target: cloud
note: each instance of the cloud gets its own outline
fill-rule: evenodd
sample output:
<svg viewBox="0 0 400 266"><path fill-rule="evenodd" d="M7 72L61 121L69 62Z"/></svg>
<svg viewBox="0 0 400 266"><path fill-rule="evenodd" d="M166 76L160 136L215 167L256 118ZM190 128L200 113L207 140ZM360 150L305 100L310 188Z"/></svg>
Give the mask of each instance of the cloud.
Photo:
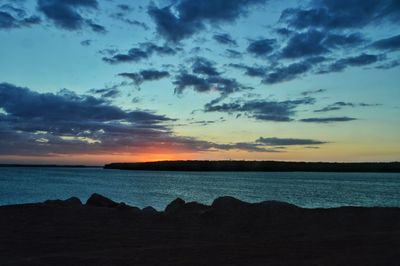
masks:
<svg viewBox="0 0 400 266"><path fill-rule="evenodd" d="M175 93L180 94L186 89L191 88L198 92L205 92L216 91L220 93L225 96L232 93L244 90L252 89L251 87L247 87L241 84L234 79L226 78L219 76L199 76L183 71L177 75L173 83L176 87L175 88Z"/></svg>
<svg viewBox="0 0 400 266"><path fill-rule="evenodd" d="M129 25L137 26L143 28L144 30L148 30L150 29L148 25L146 23L138 21L139 20L133 20L129 18L126 17L132 15L130 14L134 9L134 8L128 5L124 4L119 4L121 5L117 5L118 12L111 14L110 17L116 20L120 21Z"/></svg>
<svg viewBox="0 0 400 266"><path fill-rule="evenodd" d="M228 95L238 91L249 90L253 89L252 87L246 86L240 83L235 79L231 78L223 77L216 67L216 64L203 57L196 57L191 59L192 63L191 73L184 69L181 70L178 75L175 76L175 80L172 82L175 86L175 94L182 94L185 89L191 88L197 92L201 93L214 91L219 92L221 96L213 101L218 102L224 98Z"/></svg>
<svg viewBox="0 0 400 266"><path fill-rule="evenodd" d="M42 13L57 26L63 29L70 30L78 30L85 26L90 27L93 31L103 33L105 32L105 28L102 26L93 22L92 20L82 17L81 12L83 10L94 10L98 8L98 4L97 0L79 0L81 1L73 0L38 0L38 10Z"/></svg>
<svg viewBox="0 0 400 266"><path fill-rule="evenodd" d="M296 108L302 105L310 105L315 103L315 99L306 97L301 99L293 100L281 101L259 100L241 101L237 101L229 103L223 103L218 105L211 103L206 104L204 108L204 112L224 112L229 114L246 115L247 117L254 118L258 120L266 121L285 122L292 121L294 116L296 112Z"/></svg>
<svg viewBox="0 0 400 266"><path fill-rule="evenodd" d="M323 43L326 47L333 48L349 47L352 48L364 43L365 42L365 38L359 33L353 33L351 34L327 34L324 40L323 39Z"/></svg>
<svg viewBox="0 0 400 266"><path fill-rule="evenodd" d="M302 96L307 96L320 93L326 92L326 89L319 89L315 90L308 90L301 93Z"/></svg>
<svg viewBox="0 0 400 266"><path fill-rule="evenodd" d="M40 24L41 20L38 16L32 16L28 17L26 14L25 10L16 7L10 4L5 4L1 6L0 7L0 30L3 29L10 29L26 27L31 27L29 26Z"/></svg>
<svg viewBox="0 0 400 266"><path fill-rule="evenodd" d="M104 34L108 32L107 31L105 27L101 25L95 23L91 20L87 20L86 22L89 27L95 32Z"/></svg>
<svg viewBox="0 0 400 266"><path fill-rule="evenodd" d="M400 6L397 0L384 0L380 1L370 0L353 0L349 1L345 0L316 0L314 1L310 1L310 5L306 9L298 8L291 8L287 9L282 12L280 20L287 23L291 28L300 29L304 29L312 27L325 29L326 30L357 28L366 26L370 24L378 24L383 22L399 20L400 14Z"/></svg>
<svg viewBox="0 0 400 266"><path fill-rule="evenodd" d="M398 59L394 59L396 60L392 60L386 63L376 66L377 69L381 69L385 70L390 69L395 67L400 66L400 60Z"/></svg>
<svg viewBox="0 0 400 266"><path fill-rule="evenodd" d="M130 85L126 82L120 82L122 83L115 84L111 86L107 86L104 88L97 89L93 89L89 90L89 93L97 95L101 95L99 96L104 99L115 98L119 96L120 96L121 92L120 91L120 87Z"/></svg>
<svg viewBox="0 0 400 266"><path fill-rule="evenodd" d="M268 138L260 137L257 141L257 142L262 143L269 146L297 146L312 145L316 145L325 144L328 142L316 140L310 139L287 138L278 138L274 137L272 138Z"/></svg>
<svg viewBox="0 0 400 266"><path fill-rule="evenodd" d="M295 62L288 65L272 65L268 67L260 66L256 65L252 66L248 66L243 64L229 64L228 66L236 68L245 70L244 74L251 77L258 77L262 78L262 83L267 84L275 84L289 81L297 78L309 72L313 69L314 65L326 60L325 57L318 56L308 58L301 61Z"/></svg>
<svg viewBox="0 0 400 266"><path fill-rule="evenodd" d="M326 117L322 118L308 118L299 120L302 122L313 123L330 123L341 122L345 122L357 120L357 118L347 117Z"/></svg>
<svg viewBox="0 0 400 266"><path fill-rule="evenodd" d="M220 74L217 70L214 63L205 58L201 57L197 57L193 59L194 63L193 61L192 69L193 73L206 75L211 76L216 76L220 75Z"/></svg>
<svg viewBox="0 0 400 266"><path fill-rule="evenodd" d="M0 107L2 111L0 115L0 155L41 156L53 156L69 154L131 154L162 151L169 153L226 150L238 150L262 152L274 151L265 148L259 143L248 144L238 143L221 144L183 136L176 136L171 129L169 123L175 120L162 115L158 115L150 111L136 110L124 110L111 104L106 100L92 97L79 95L65 89L56 94L35 92L27 88L23 88L5 83L0 83Z"/></svg>
<svg viewBox="0 0 400 266"><path fill-rule="evenodd" d="M138 62L143 60L148 59L154 54L162 56L163 55L175 55L177 52L177 50L167 45L159 46L153 43L149 42L139 44L139 46L131 49L125 54L121 53L112 55L111 57L103 57L103 61L111 64L115 64L131 62Z"/></svg>
<svg viewBox="0 0 400 266"><path fill-rule="evenodd" d="M86 40L84 40L79 43L83 46L90 46L92 42L92 40L88 39Z"/></svg>
<svg viewBox="0 0 400 266"><path fill-rule="evenodd" d="M149 70L143 70L139 72L131 73L121 73L117 75L128 78L134 81L134 83L138 86L142 84L143 82L148 81L153 81L162 79L170 76L170 73L167 71L160 71L152 69L147 69Z"/></svg>
<svg viewBox="0 0 400 266"><path fill-rule="evenodd" d="M340 110L344 108L345 107L353 107L351 108L360 107L368 107L379 106L382 104L376 104L360 103L356 103L346 102L338 101L340 102L336 102L325 107L320 109L314 110L314 112L326 112Z"/></svg>
<svg viewBox="0 0 400 266"><path fill-rule="evenodd" d="M325 34L319 31L315 30L308 30L308 31L295 34L289 40L287 44L283 49L281 53L283 58L297 58L309 56L315 56L327 53L330 51L323 45L323 41L325 37Z"/></svg>
<svg viewBox="0 0 400 266"><path fill-rule="evenodd" d="M276 40L274 39L262 39L260 40L252 41L247 48L247 51L252 54L258 56L264 56L269 54L274 50L274 46L276 42Z"/></svg>
<svg viewBox="0 0 400 266"><path fill-rule="evenodd" d="M382 50L396 51L400 49L400 35L397 35L392 37L379 40L374 42L371 46L377 49Z"/></svg>
<svg viewBox="0 0 400 266"><path fill-rule="evenodd" d="M272 72L268 73L263 80L263 83L268 84L272 84L279 83L292 80L298 77L298 76L307 72L311 69L312 66L306 62L301 62L297 63L294 63L289 65L285 67L280 67L276 69Z"/></svg>
<svg viewBox="0 0 400 266"><path fill-rule="evenodd" d="M338 60L326 67L321 67L321 69L319 69L317 73L322 74L333 72L340 72L347 68L347 67L362 66L369 65L377 62L383 59L385 57L381 55L379 55L362 53L361 55L344 58Z"/></svg>
<svg viewBox="0 0 400 266"><path fill-rule="evenodd" d="M228 1L224 0L217 0L211 1L205 4L201 1L195 0L183 0L169 6L160 8L152 4L148 7L148 13L155 23L157 27L157 32L166 39L171 41L176 42L189 37L202 30L204 30L207 24L217 25L221 23L227 23L232 22L245 15L248 10L258 4L262 4L266 2L266 0L232 0Z"/></svg>
<svg viewBox="0 0 400 266"><path fill-rule="evenodd" d="M231 49L226 49L225 51L226 57L233 59L243 58L242 57L242 53L238 51Z"/></svg>
<svg viewBox="0 0 400 266"><path fill-rule="evenodd" d="M268 70L264 67L258 66L249 66L242 64L229 64L229 66L234 68L241 69L245 70L244 74L251 77L263 77L266 75L267 71Z"/></svg>
<svg viewBox="0 0 400 266"><path fill-rule="evenodd" d="M219 43L224 45L237 46L237 42L228 34L224 33L226 34L217 34L213 35L213 39Z"/></svg>

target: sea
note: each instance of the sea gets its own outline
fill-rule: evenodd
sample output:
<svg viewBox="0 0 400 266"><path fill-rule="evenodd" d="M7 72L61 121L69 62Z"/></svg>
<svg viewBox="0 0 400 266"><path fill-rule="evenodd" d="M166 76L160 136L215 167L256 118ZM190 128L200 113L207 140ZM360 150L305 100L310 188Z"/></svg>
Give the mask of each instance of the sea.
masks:
<svg viewBox="0 0 400 266"><path fill-rule="evenodd" d="M130 205L140 207L152 206L159 210L163 210L169 202L179 197L187 201L195 201L206 204L211 204L214 199L221 196L232 196L248 202L258 202L268 200L282 201L309 208L325 208L345 206L383 206L400 207L400 173L331 173L309 172L175 172L153 171L128 171L97 168L27 167L0 167L0 205L4 205L41 202L50 199L66 199L72 196L76 196L84 202L89 198L92 193L99 193L118 202L124 202Z"/></svg>

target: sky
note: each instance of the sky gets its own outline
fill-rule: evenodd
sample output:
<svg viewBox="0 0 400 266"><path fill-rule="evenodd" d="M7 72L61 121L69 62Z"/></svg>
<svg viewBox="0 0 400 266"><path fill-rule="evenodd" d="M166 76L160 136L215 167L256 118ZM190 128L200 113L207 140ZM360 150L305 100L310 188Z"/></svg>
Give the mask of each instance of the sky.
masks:
<svg viewBox="0 0 400 266"><path fill-rule="evenodd" d="M320 0L298 1L258 0L50 0L0 0L0 163L81 164L101 165L105 163L168 160L276 160L299 161L400 161L400 2L396 0Z"/></svg>

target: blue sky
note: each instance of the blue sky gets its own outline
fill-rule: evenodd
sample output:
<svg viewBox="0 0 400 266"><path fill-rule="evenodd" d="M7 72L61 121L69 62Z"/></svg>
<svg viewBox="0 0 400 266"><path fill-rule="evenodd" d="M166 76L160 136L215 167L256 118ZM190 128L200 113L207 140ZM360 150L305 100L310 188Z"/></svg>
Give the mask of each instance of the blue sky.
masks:
<svg viewBox="0 0 400 266"><path fill-rule="evenodd" d="M141 161L171 159L258 159L325 161L394 161L400 159L400 112L399 93L400 7L398 1L342 0L283 1L269 0L179 0L164 1L70 0L0 0L0 162L47 163L81 163L100 164L112 161Z"/></svg>

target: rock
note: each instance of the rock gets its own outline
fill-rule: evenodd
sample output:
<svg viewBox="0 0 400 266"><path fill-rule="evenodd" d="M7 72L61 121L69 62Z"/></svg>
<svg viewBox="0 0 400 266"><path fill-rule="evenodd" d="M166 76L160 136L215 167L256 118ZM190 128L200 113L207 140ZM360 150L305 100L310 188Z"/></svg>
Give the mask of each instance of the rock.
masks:
<svg viewBox="0 0 400 266"><path fill-rule="evenodd" d="M154 214L158 213L156 209L150 206L143 208L142 211L143 213L150 214Z"/></svg>
<svg viewBox="0 0 400 266"><path fill-rule="evenodd" d="M179 211L186 212L199 212L207 210L211 207L208 206L197 202L191 202L187 203L179 209Z"/></svg>
<svg viewBox="0 0 400 266"><path fill-rule="evenodd" d="M82 203L79 198L75 197L72 197L65 200L58 200L60 199L54 200L46 200L44 203L44 204L56 206L63 206L68 207L77 206L81 206L82 204Z"/></svg>
<svg viewBox="0 0 400 266"><path fill-rule="evenodd" d="M91 197L87 200L86 205L88 206L103 207L114 208L119 206L122 204L117 203L106 197L96 193L95 193L90 196Z"/></svg>
<svg viewBox="0 0 400 266"><path fill-rule="evenodd" d="M185 205L185 201L180 198L177 198L174 200L169 204L167 206L165 209L166 214L167 213L171 213L175 212L179 209L183 207Z"/></svg>
<svg viewBox="0 0 400 266"><path fill-rule="evenodd" d="M286 202L271 200L267 201L263 201L258 204L265 206L278 207L285 207L294 208L298 208L298 206Z"/></svg>
<svg viewBox="0 0 400 266"><path fill-rule="evenodd" d="M213 201L212 205L211 206L215 209L231 210L236 209L243 206L249 205L250 204L233 197L227 196L222 196L224 197L219 197Z"/></svg>

